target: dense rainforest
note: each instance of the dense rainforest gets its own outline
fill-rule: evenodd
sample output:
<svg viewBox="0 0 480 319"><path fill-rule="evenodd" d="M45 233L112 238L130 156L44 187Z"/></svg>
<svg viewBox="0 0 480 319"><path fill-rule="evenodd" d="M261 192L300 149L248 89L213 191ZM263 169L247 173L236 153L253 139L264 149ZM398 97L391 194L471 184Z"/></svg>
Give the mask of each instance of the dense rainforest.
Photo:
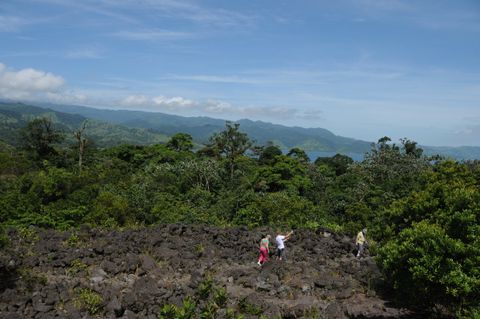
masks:
<svg viewBox="0 0 480 319"><path fill-rule="evenodd" d="M385 136L372 146L362 162L355 162L344 154L310 160L302 149L294 148L285 154L275 144L257 145L243 132L238 124L227 122L223 131L213 134L206 145L195 151L191 136L185 133L175 134L166 143L146 146L129 144L103 149L95 147L95 141L89 138L88 122L73 132L62 132L48 118L36 118L20 131L21 146L16 147L0 142L0 220L2 232L0 241L2 248L9 245L6 228L27 229L32 226L64 230L86 224L98 228L121 229L171 223L204 224L225 227L243 225L252 228L268 226L284 229L321 227L353 235L364 227L368 228L369 249L401 302L426 307L466 318L480 318L480 165L478 161L458 162L437 157L426 157L414 141L402 139L398 145Z"/></svg>

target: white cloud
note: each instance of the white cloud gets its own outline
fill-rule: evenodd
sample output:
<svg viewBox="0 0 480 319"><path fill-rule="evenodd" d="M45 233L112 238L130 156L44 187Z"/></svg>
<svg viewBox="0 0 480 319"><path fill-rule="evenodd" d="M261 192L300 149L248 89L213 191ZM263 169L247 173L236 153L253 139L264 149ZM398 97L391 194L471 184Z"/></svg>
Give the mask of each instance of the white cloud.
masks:
<svg viewBox="0 0 480 319"><path fill-rule="evenodd" d="M317 120L322 119L322 112L317 110L303 111L296 109L287 107L279 106L263 107L265 106L235 106L227 102L219 100L208 100L206 102L201 103L200 108L204 113L220 116L224 116L236 119L245 118L267 120L291 120L297 118L309 120Z"/></svg>
<svg viewBox="0 0 480 319"><path fill-rule="evenodd" d="M228 113L234 110L231 104L223 101L213 100L208 100L203 106L205 111L210 113L223 114Z"/></svg>
<svg viewBox="0 0 480 319"><path fill-rule="evenodd" d="M164 106L166 107L175 109L176 108L189 108L196 105L196 104L197 103L192 100L186 99L182 97L177 97L167 98L163 96L157 96L152 99L155 105L160 106Z"/></svg>
<svg viewBox="0 0 480 319"><path fill-rule="evenodd" d="M161 96L150 97L143 95L130 95L121 100L119 103L122 107L132 108L153 109L159 111L180 111L190 109L198 104L197 102L192 100L177 96L175 97L167 97L160 95Z"/></svg>
<svg viewBox="0 0 480 319"><path fill-rule="evenodd" d="M63 92L59 93L47 92L46 95L47 100L54 103L65 104L80 104L85 102L89 100L88 99L87 95L80 93L72 91L70 92Z"/></svg>
<svg viewBox="0 0 480 319"><path fill-rule="evenodd" d="M150 99L147 97L143 95L130 95L132 96L128 96L122 100L120 102L121 105L129 107L144 106L148 106Z"/></svg>
<svg viewBox="0 0 480 319"><path fill-rule="evenodd" d="M87 94L65 88L65 80L60 76L49 72L28 68L17 70L8 67L4 64L0 63L0 97L16 100L33 101L46 101L63 104L72 104L83 103L89 100Z"/></svg>
<svg viewBox="0 0 480 319"><path fill-rule="evenodd" d="M219 117L231 119L238 119L245 118L267 120L290 120L296 118L307 120L317 120L322 119L322 112L317 110L303 111L291 108L280 106L269 107L257 106L240 106L234 105L226 101L215 99L208 99L204 101L197 101L178 96L174 97L167 97L162 95L152 97L140 95L130 95L121 100L116 104L125 108L174 113L181 115L199 115Z"/></svg>
<svg viewBox="0 0 480 319"><path fill-rule="evenodd" d="M66 83L62 77L51 73L38 70L31 68L22 69L17 71L8 68L3 64L0 63L0 96L8 98L25 98L32 97L36 95L50 92L52 93L57 91Z"/></svg>

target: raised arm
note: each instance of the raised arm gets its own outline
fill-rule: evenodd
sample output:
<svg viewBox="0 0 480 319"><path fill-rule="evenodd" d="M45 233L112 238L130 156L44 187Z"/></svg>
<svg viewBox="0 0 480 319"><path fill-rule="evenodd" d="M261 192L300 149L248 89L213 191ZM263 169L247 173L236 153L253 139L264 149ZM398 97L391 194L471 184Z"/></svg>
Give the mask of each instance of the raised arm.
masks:
<svg viewBox="0 0 480 319"><path fill-rule="evenodd" d="M285 240L288 240L293 233L293 230L291 231L285 236Z"/></svg>

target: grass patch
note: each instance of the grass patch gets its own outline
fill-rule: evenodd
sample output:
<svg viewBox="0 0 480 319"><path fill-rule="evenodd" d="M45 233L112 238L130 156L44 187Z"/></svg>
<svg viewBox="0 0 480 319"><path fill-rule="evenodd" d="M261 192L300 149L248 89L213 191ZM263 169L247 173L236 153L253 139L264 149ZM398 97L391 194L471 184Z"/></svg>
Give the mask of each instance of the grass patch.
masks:
<svg viewBox="0 0 480 319"><path fill-rule="evenodd" d="M33 289L36 285L42 285L42 286L46 285L48 281L47 277L43 274L36 273L32 270L34 269L25 268L21 268L18 270L18 274L29 290Z"/></svg>
<svg viewBox="0 0 480 319"><path fill-rule="evenodd" d="M75 303L76 307L80 309L85 309L90 315L94 315L98 314L102 311L103 307L103 296L98 293L90 289L86 288L79 288L75 290L77 297Z"/></svg>
<svg viewBox="0 0 480 319"><path fill-rule="evenodd" d="M69 267L65 269L67 276L73 277L75 275L83 271L83 272L88 273L88 266L79 259L76 259L70 262L70 267Z"/></svg>

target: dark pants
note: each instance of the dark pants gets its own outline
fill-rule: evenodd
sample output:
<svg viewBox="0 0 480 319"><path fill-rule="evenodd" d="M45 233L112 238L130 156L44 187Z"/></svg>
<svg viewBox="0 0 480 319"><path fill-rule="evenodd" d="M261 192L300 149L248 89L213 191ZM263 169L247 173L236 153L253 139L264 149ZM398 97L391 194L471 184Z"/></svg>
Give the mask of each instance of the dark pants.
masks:
<svg viewBox="0 0 480 319"><path fill-rule="evenodd" d="M363 255L364 249L364 244L357 244L357 257L361 257L359 256Z"/></svg>
<svg viewBox="0 0 480 319"><path fill-rule="evenodd" d="M285 258L285 250L284 248L280 249L277 248L276 252L276 256L279 258Z"/></svg>

